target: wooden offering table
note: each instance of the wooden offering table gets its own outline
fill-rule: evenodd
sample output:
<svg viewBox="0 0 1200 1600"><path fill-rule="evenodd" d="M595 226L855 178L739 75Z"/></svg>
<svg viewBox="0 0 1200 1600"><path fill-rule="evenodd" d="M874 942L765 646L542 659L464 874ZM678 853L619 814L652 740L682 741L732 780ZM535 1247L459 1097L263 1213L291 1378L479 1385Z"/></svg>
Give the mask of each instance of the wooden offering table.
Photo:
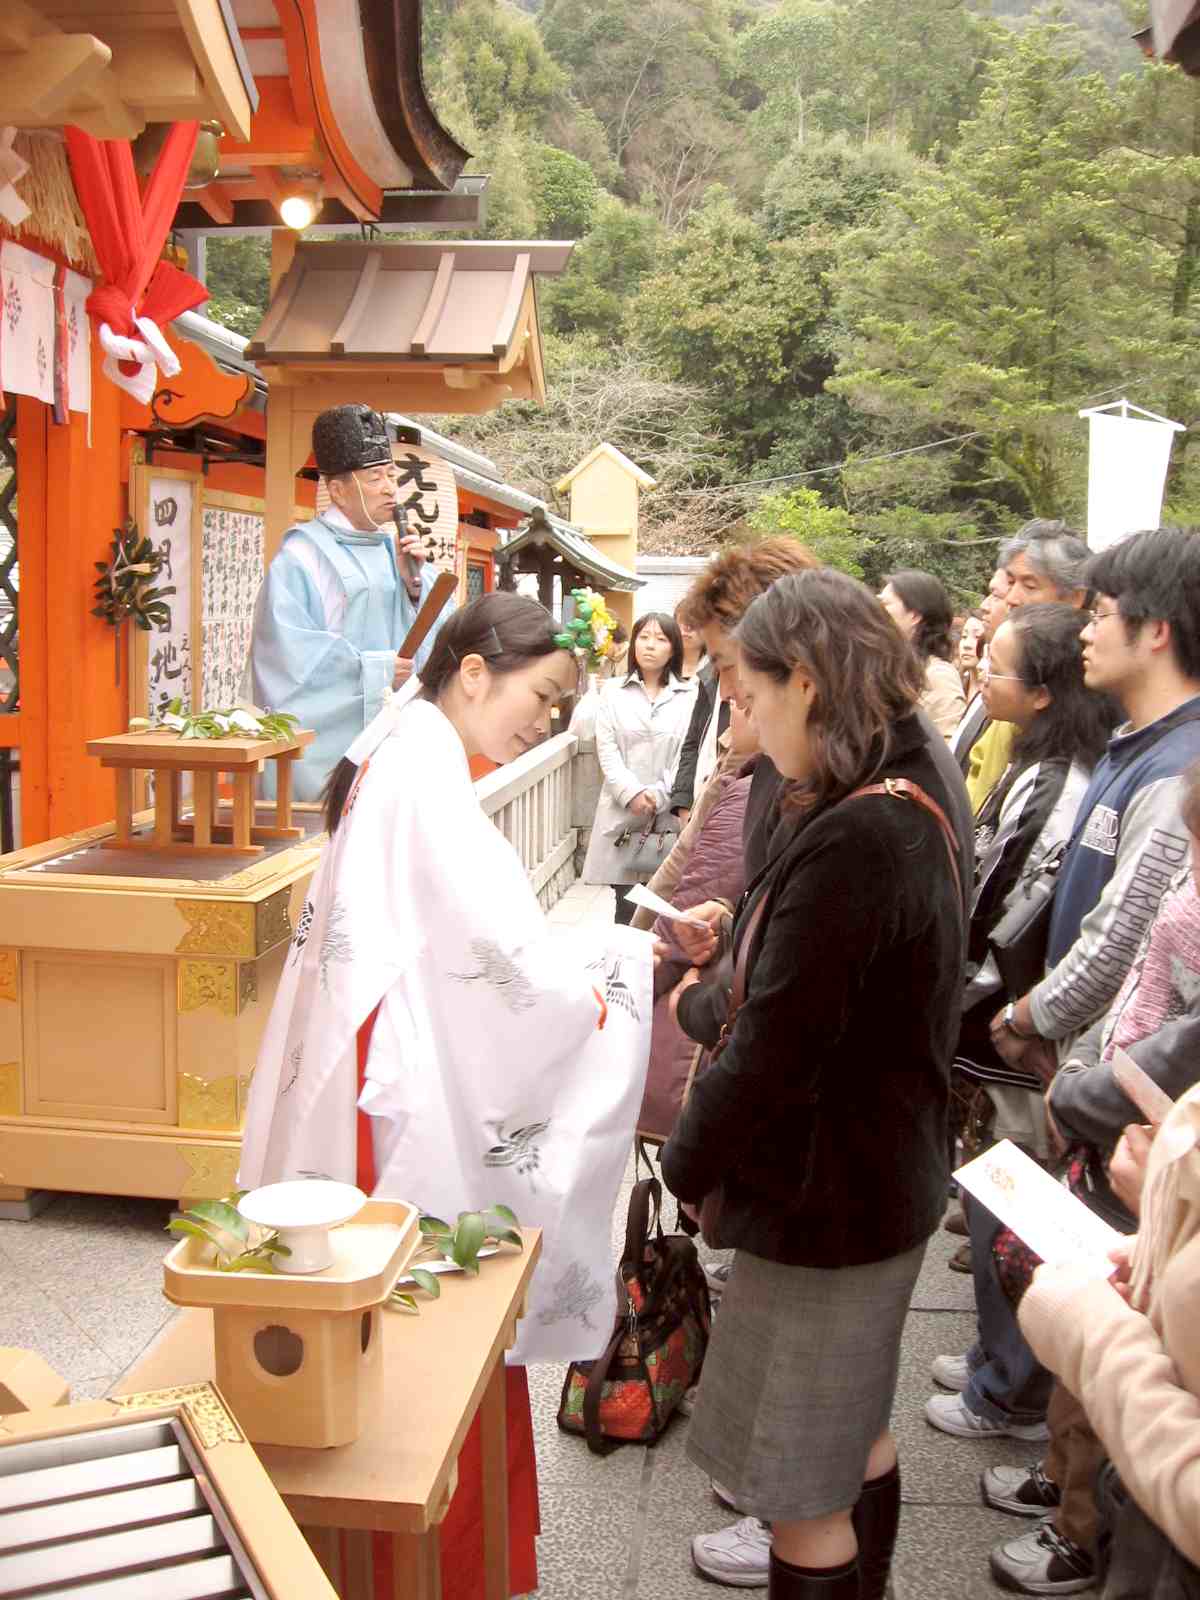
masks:
<svg viewBox="0 0 1200 1600"><path fill-rule="evenodd" d="M87 751L116 773L116 830L105 847L120 850L173 850L181 843L195 852L232 855L259 855L267 841L302 839L304 831L292 825L292 764L315 737L313 731L299 730L286 741L234 736L217 739L188 738L158 730L101 737L88 742ZM155 784L154 830L148 838L133 837L136 772L154 772ZM263 760L276 761L277 781L272 824L259 826L255 816L254 785ZM232 820L227 826L217 822L217 782L220 772L230 773L233 787ZM187 822L181 816L183 777L192 774L195 815Z"/></svg>
<svg viewBox="0 0 1200 1600"><path fill-rule="evenodd" d="M343 1600L374 1600L373 1530L391 1534L394 1600L441 1600L439 1526L457 1486L457 1457L477 1412L481 1421L485 1587L486 1600L508 1600L508 1535L505 1351L512 1345L541 1247L541 1230L523 1228L524 1252L505 1250L481 1261L479 1277L443 1274L439 1300L422 1299L419 1317L385 1310L382 1315L383 1399L354 1443L326 1449L257 1445L258 1456ZM212 1312L193 1308L182 1313L114 1390L114 1397L139 1395L141 1404L150 1404L154 1392L212 1380L215 1365Z"/></svg>

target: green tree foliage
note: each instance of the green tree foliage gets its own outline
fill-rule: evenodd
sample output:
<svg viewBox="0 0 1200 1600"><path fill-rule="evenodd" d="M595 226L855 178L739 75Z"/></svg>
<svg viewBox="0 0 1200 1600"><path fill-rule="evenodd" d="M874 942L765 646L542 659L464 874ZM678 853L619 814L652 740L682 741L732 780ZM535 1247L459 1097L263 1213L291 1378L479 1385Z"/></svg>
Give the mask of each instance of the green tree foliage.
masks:
<svg viewBox="0 0 1200 1600"><path fill-rule="evenodd" d="M656 266L662 230L654 216L606 194L598 199L593 227L576 247L569 268L562 278L548 281L539 294L544 321L558 332L588 331L602 337L623 337L628 333L627 311L641 280Z"/></svg>
<svg viewBox="0 0 1200 1600"><path fill-rule="evenodd" d="M1134 240L1116 203L1122 170L1108 153L1120 107L1102 78L1082 74L1058 27L1029 27L994 59L978 116L964 126L944 169L929 169L892 200L875 226L846 235L836 285L842 361L833 387L858 408L932 438L978 431L986 461L974 488L1022 513L1058 514L1079 503L1082 435L1073 410L1095 392L1138 379L1152 398L1167 387L1182 355L1170 342L1170 255L1150 239Z"/></svg>
<svg viewBox="0 0 1200 1600"><path fill-rule="evenodd" d="M547 144L537 144L531 152L531 187L536 213L536 225L539 236L559 239L578 238L589 231L593 221L601 189L591 168L576 156Z"/></svg>
<svg viewBox="0 0 1200 1600"><path fill-rule="evenodd" d="M494 0L462 0L450 6L443 2L440 6L426 6L424 60L430 94L444 120L454 118L455 106L467 110L474 129L486 131L506 120L527 131L539 130L552 105L565 94L567 78L547 51L535 22L514 6ZM451 119L447 124L461 138Z"/></svg>
<svg viewBox="0 0 1200 1600"><path fill-rule="evenodd" d="M269 299L270 244L267 238L217 235L207 242L206 284L210 292L210 299L200 310L229 329L246 337L253 336L261 321Z"/></svg>
<svg viewBox="0 0 1200 1600"><path fill-rule="evenodd" d="M827 348L820 250L801 238L771 240L759 223L741 213L728 191L714 187L679 235L667 241L657 272L643 281L630 316L648 350L674 378L710 389L725 431L734 442L740 466L747 466L769 453L790 404L820 390Z"/></svg>
<svg viewBox="0 0 1200 1600"><path fill-rule="evenodd" d="M763 496L749 519L751 530L762 535L786 534L796 538L805 545L823 562L861 579L866 574L861 559L861 542L845 509L826 505L818 491L804 487L798 487L788 492Z"/></svg>

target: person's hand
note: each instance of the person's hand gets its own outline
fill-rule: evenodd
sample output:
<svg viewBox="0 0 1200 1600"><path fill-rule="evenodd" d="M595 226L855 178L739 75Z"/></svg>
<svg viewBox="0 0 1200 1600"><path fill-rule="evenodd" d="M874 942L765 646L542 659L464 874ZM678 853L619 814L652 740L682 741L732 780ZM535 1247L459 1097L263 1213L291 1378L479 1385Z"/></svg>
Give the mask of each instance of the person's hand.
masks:
<svg viewBox="0 0 1200 1600"><path fill-rule="evenodd" d="M410 659L397 656L392 688L397 691L412 675L414 668L414 662Z"/></svg>
<svg viewBox="0 0 1200 1600"><path fill-rule="evenodd" d="M1014 1070L1020 1067L1022 1059L1031 1040L1018 1037L1005 1023L1002 1009L993 1018L989 1026L990 1039L994 1049L1004 1062Z"/></svg>
<svg viewBox="0 0 1200 1600"><path fill-rule="evenodd" d="M658 809L656 799L650 790L643 790L630 801L629 808L636 816L654 816Z"/></svg>
<svg viewBox="0 0 1200 1600"><path fill-rule="evenodd" d="M683 991L701 981L701 974L693 967L684 976L671 992L669 998L669 1010L671 1018L678 1026L678 1008L679 998Z"/></svg>
<svg viewBox="0 0 1200 1600"><path fill-rule="evenodd" d="M1156 1129L1147 1125L1130 1124L1124 1130L1110 1162L1108 1176L1113 1191L1131 1213L1140 1217L1141 1199L1147 1164Z"/></svg>
<svg viewBox="0 0 1200 1600"><path fill-rule="evenodd" d="M1109 1280L1116 1291L1127 1303L1131 1303L1132 1262L1136 1240L1136 1235L1123 1241L1108 1251L1108 1258L1116 1263L1116 1270Z"/></svg>
<svg viewBox="0 0 1200 1600"><path fill-rule="evenodd" d="M1053 1148L1060 1154L1064 1154L1068 1148L1068 1144L1054 1118L1051 1106L1051 1096L1048 1089L1044 1097L1044 1109L1047 1131Z"/></svg>
<svg viewBox="0 0 1200 1600"><path fill-rule="evenodd" d="M673 921L672 927L675 940L681 950L694 967L702 967L710 962L718 946L718 930L723 920L728 914L727 907L716 901L701 904L688 910L688 917L697 919L704 924L699 927L695 921Z"/></svg>
<svg viewBox="0 0 1200 1600"><path fill-rule="evenodd" d="M675 814L679 821L681 829L687 826L690 819L691 813L690 808L677 808Z"/></svg>
<svg viewBox="0 0 1200 1600"><path fill-rule="evenodd" d="M419 535L410 532L397 540L397 551L412 561L418 570L428 560L428 553L424 544Z"/></svg>

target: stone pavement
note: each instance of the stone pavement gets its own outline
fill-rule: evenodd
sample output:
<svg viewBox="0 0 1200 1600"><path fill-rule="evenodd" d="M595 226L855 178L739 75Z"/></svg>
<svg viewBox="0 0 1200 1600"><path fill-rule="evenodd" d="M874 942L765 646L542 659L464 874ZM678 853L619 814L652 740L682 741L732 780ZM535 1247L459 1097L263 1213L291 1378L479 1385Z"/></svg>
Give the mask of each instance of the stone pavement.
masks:
<svg viewBox="0 0 1200 1600"><path fill-rule="evenodd" d="M678 1419L654 1448L627 1445L605 1459L591 1456L582 1440L561 1434L554 1423L563 1371L539 1367L531 1376L544 1534L539 1542L540 1600L712 1600L723 1591L696 1575L688 1554L692 1534L721 1527L729 1517L685 1455L686 1421ZM0 1221L0 1345L35 1348L71 1383L73 1399L101 1396L136 1361L174 1313L161 1294L161 1260L170 1241L163 1229L171 1208L164 1202L62 1194L33 1222ZM1030 1525L983 1508L978 1493L979 1473L992 1462L1022 1464L1035 1458L1036 1447L1004 1441L959 1441L932 1430L923 1419L930 1361L939 1353L965 1350L973 1332L971 1279L948 1271L946 1262L958 1240L940 1232L930 1244L906 1329L894 1423L900 1446L904 1509L893 1579L894 1600L984 1600L1004 1593L989 1581L986 1556L992 1545ZM611 892L576 885L550 915L565 927L611 916ZM613 1251L618 1258L632 1173L632 1163L613 1214Z"/></svg>

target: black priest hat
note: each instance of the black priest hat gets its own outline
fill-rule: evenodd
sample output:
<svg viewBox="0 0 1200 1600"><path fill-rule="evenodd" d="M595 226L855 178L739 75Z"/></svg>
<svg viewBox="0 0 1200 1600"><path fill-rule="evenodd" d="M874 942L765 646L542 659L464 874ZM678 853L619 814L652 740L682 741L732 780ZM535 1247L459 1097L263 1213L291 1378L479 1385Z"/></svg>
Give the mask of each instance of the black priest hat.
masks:
<svg viewBox="0 0 1200 1600"><path fill-rule="evenodd" d="M317 469L325 479L349 472L393 463L392 447L385 419L366 404L354 403L328 409L319 414L313 423L312 443Z"/></svg>

